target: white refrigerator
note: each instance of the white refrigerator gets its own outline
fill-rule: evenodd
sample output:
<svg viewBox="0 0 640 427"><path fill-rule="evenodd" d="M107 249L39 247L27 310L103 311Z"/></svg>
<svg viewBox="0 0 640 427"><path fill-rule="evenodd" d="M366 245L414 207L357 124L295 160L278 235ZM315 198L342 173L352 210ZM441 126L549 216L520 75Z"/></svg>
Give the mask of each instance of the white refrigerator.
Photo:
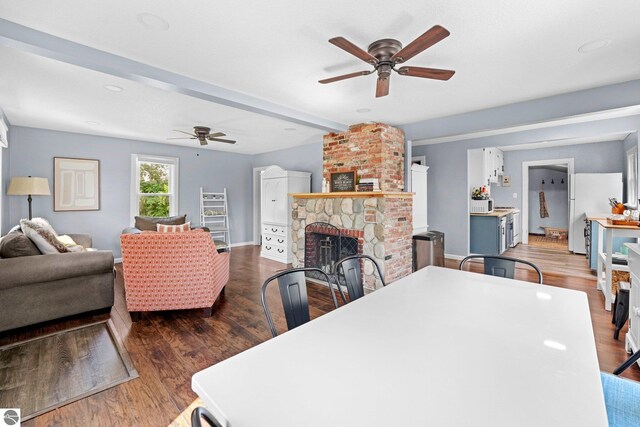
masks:
<svg viewBox="0 0 640 427"><path fill-rule="evenodd" d="M623 178L622 173L578 173L570 176L569 189L569 204L570 222L571 226L569 236L569 249L578 254L585 254L586 252L584 233L585 225L586 213L602 213L612 211L608 199L615 198L620 202L622 201L623 183Z"/></svg>

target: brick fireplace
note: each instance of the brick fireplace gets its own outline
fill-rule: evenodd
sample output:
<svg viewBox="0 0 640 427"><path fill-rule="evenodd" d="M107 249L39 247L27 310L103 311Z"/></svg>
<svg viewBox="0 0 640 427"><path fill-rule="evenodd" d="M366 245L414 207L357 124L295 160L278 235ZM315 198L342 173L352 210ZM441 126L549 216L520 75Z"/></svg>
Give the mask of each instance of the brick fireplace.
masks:
<svg viewBox="0 0 640 427"><path fill-rule="evenodd" d="M346 192L293 194L292 215L292 246L294 267L311 266L312 262L304 257L313 254L317 263L319 254L308 249L312 247L316 250L330 250L330 237L322 247L320 239L337 234L358 240L358 252L371 256L377 261L388 284L411 273L412 255L411 251L412 235L412 193L401 192L404 188L404 135L401 130L379 123L353 125L347 132L324 135L323 175L328 181L332 172L356 171L357 178L378 178L381 191L367 192ZM382 283L374 276L373 265L364 263L365 291L371 291L380 287ZM317 223L327 223L331 227L323 227ZM312 224L311 233L306 232Z"/></svg>

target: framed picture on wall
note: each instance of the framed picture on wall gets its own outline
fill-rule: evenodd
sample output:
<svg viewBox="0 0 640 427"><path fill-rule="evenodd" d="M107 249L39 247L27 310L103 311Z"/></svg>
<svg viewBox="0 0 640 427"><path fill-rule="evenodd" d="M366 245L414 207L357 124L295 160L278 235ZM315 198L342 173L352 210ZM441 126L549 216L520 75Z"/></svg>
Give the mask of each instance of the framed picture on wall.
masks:
<svg viewBox="0 0 640 427"><path fill-rule="evenodd" d="M91 211L100 209L100 185L99 160L89 159L54 157L54 211Z"/></svg>

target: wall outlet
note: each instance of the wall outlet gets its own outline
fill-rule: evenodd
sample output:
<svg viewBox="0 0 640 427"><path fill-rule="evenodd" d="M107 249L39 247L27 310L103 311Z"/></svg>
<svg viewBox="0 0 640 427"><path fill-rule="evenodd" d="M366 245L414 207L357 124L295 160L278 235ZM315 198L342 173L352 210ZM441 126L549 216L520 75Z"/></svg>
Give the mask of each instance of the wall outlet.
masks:
<svg viewBox="0 0 640 427"><path fill-rule="evenodd" d="M513 194L513 198L516 199L518 198L518 194L514 192Z"/></svg>

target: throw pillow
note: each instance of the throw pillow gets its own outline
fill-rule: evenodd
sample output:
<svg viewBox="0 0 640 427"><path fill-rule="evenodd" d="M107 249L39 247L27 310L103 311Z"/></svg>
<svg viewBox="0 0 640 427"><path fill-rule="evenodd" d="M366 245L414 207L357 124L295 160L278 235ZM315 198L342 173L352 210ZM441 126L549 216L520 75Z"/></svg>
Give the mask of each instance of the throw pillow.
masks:
<svg viewBox="0 0 640 427"><path fill-rule="evenodd" d="M134 225L137 229L145 231L156 231L157 229L156 224L175 225L180 225L186 223L186 213L185 215L169 217L156 217L136 216Z"/></svg>
<svg viewBox="0 0 640 427"><path fill-rule="evenodd" d="M173 225L157 224L157 231L160 232L164 233L179 232L185 232L190 230L190 222L180 225Z"/></svg>
<svg viewBox="0 0 640 427"><path fill-rule="evenodd" d="M65 253L69 251L57 238L54 234L34 222L25 219L19 220L23 232L38 248L43 254L50 254Z"/></svg>
<svg viewBox="0 0 640 427"><path fill-rule="evenodd" d="M41 253L32 241L20 231L15 231L4 236L0 242L0 258L9 258L25 256L41 255Z"/></svg>
<svg viewBox="0 0 640 427"><path fill-rule="evenodd" d="M59 236L50 224L46 219L39 217L37 217L30 220L34 223L38 225L50 233L57 237Z"/></svg>
<svg viewBox="0 0 640 427"><path fill-rule="evenodd" d="M57 236L58 241L59 241L71 252L82 252L87 250L82 246L76 243L70 236L64 235L59 235L61 236Z"/></svg>

